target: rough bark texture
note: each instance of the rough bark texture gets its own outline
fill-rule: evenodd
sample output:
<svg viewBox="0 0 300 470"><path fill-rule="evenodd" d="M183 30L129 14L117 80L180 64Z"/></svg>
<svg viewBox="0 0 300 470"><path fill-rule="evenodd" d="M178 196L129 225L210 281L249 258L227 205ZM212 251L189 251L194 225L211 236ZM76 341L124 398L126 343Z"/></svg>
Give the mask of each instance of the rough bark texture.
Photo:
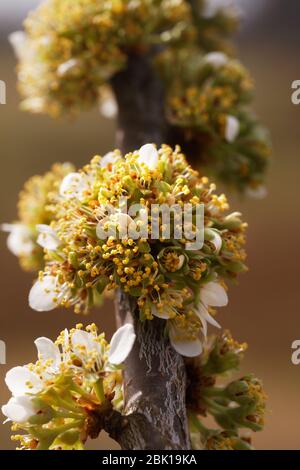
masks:
<svg viewBox="0 0 300 470"><path fill-rule="evenodd" d="M119 292L116 300L117 322L119 326L127 322L133 322L137 338L134 348L126 362L125 373L125 410L128 418L120 433L115 437L124 449L190 449L185 400L186 382L186 374L183 358L174 351L164 333L165 321L158 319L141 323L138 318L138 311L134 300L123 293ZM124 153L137 149L144 144L153 142L159 145L166 142L168 129L165 119L163 88L151 65L151 57L132 55L129 59L127 68L112 79L112 84L117 100L119 109L117 145ZM110 425L111 435L115 432Z"/></svg>
<svg viewBox="0 0 300 470"><path fill-rule="evenodd" d="M120 445L122 449L129 450L136 450L147 449L149 450L153 448L145 447L145 442L150 431L154 432L156 431L151 429L151 424L147 422L143 415L135 413L127 417L125 417L119 413L113 412L105 418L102 429L106 431L112 439L116 440ZM151 443L156 447L155 435ZM159 443L155 449L159 449Z"/></svg>
<svg viewBox="0 0 300 470"><path fill-rule="evenodd" d="M119 291L116 301L119 325L130 322L134 324L137 338L133 349L127 361L124 373L125 393L125 414L137 414L138 420L134 420L129 424L132 429L131 440L125 444L131 449L190 449L188 434L185 397L186 387L186 374L184 360L171 346L165 335L165 320L156 319L140 323L138 309L133 299Z"/></svg>

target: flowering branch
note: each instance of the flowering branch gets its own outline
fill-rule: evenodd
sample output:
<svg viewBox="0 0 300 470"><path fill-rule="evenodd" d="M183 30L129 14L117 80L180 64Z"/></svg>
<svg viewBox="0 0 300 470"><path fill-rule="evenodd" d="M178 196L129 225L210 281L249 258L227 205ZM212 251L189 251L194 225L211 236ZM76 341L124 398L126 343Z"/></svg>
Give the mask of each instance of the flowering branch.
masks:
<svg viewBox="0 0 300 470"><path fill-rule="evenodd" d="M22 97L22 109L37 113L47 113L54 117L65 114L76 115L100 102L100 109L107 115L112 115L115 109L113 91L120 105L120 127L127 130L118 142L125 153L148 142L180 144L194 166L202 169L242 192L258 197L264 195L263 183L270 152L268 136L250 109L253 92L253 83L247 71L236 59L230 37L237 27L238 19L236 11L225 2L209 0L155 0L143 1L113 0L106 2L91 0L82 2L71 0L51 0L41 4L25 21L25 33L16 32L10 37L19 60L19 87ZM140 101L134 99L134 90L139 94ZM159 96L159 100L151 100L151 94ZM134 139L133 129L138 130ZM143 135L148 128L148 136Z"/></svg>
<svg viewBox="0 0 300 470"><path fill-rule="evenodd" d="M119 151L112 152L103 157L96 157L79 172L71 172L62 179L58 177L46 207L52 214L51 225L41 224L35 218L37 234L36 244L44 249L43 270L29 293L29 305L37 311L48 311L60 306L75 307L75 311L87 313L90 307L98 304L102 293L117 289L119 324L134 324L136 340L133 350L126 360L123 387L125 400L124 415L131 416L123 436L118 438L124 448L190 448L185 396L186 390L186 372L182 356L195 357L201 354L207 333L207 323L219 327L212 308L227 305L228 299L224 279L236 279L237 273L245 270L244 235L245 226L238 213L224 214L228 208L225 196L214 194L215 187L188 166L178 147L174 150L164 144L158 151L153 144L146 144L140 149L123 157ZM182 214L176 213L165 222L164 216L151 211L157 201L168 211L173 207L186 209L184 233L180 222ZM131 209L138 205L134 218L122 211L129 200ZM30 187L21 196L23 205L31 196ZM203 218L198 218L198 207L203 207ZM14 234L22 249L23 239ZM43 188L43 176L38 182ZM37 211L33 211L44 217L43 211ZM159 232L155 236L155 223Z"/></svg>
<svg viewBox="0 0 300 470"><path fill-rule="evenodd" d="M67 165L55 166L46 176L33 178L21 193L18 222L2 226L9 233L8 245L26 269L40 272L29 294L29 305L37 311L49 311L60 306L86 313L109 291L115 290L117 321L121 327L114 335L110 348L94 327L83 333L81 327L61 335L56 345L45 338L37 339L38 363L9 371L6 381L14 396L2 410L26 435L18 436L23 448L81 449L88 437L96 437L103 428L126 449L239 449L250 448L250 443L240 433L241 426L256 431L262 429L265 397L260 382L251 376L217 387L217 377L238 367L244 348L227 334L207 343L207 324L219 327L213 308L228 305L226 280L235 280L238 273L245 271L244 225L239 213L225 214L229 207L225 195L215 195L215 185L202 175L203 168L240 191L260 197L264 192L262 184L269 151L268 139L248 108L252 95L252 82L243 66L234 58L228 37L237 24L235 12L209 0L141 1L113 0L109 2L86 0L74 7L74 0L48 0L27 18L25 25L26 33L14 33L11 38L19 59L19 78L23 109L52 115L75 114L94 105L98 98L103 112L110 115L114 107L118 108L117 150L94 159L79 171ZM216 423L217 429L207 429L200 418L210 413ZM189 166L178 143L201 171L201 175ZM167 209L168 219L160 213L161 207ZM124 372L117 369L124 360Z"/></svg>
<svg viewBox="0 0 300 470"><path fill-rule="evenodd" d="M118 423L120 429L126 427L124 420L119 411L123 408L123 398L121 366L132 348L135 338L132 326L127 323L115 333L109 346L103 334L98 335L96 325L90 325L84 331L81 324L71 331L64 330L55 343L46 337L38 338L35 342L38 352L38 361L34 364L13 368L7 373L5 381L13 396L2 408L2 412L13 424L12 430L23 432L14 436L14 440L19 440L23 449L53 450L58 449L82 449L88 437L93 438L97 437L102 429L112 430L111 422Z"/></svg>
<svg viewBox="0 0 300 470"><path fill-rule="evenodd" d="M136 302L124 293L119 292L116 298L117 321L120 326L129 321L134 324L137 340L132 353L126 363L126 368L124 372L124 385L125 407L126 413L139 412L139 418L143 416L144 424L138 423L133 423L134 429L130 440L126 440L125 448L142 449L190 449L190 444L185 402L185 389L186 379L185 368L182 357L172 349L165 334L165 326L163 320L158 319L144 326L139 320L139 314ZM162 143L166 140L168 125L165 119L163 106L164 100L164 93L161 81L154 69L149 56L134 55L128 58L127 68L112 79L112 83L118 106L118 126L116 144L124 153L150 142Z"/></svg>

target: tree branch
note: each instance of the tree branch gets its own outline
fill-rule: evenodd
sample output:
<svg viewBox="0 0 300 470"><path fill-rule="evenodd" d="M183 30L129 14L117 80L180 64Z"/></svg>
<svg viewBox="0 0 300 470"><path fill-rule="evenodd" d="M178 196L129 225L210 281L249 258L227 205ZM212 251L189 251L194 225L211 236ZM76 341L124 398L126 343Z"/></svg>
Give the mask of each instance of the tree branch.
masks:
<svg viewBox="0 0 300 470"><path fill-rule="evenodd" d="M186 372L183 358L172 348L165 334L165 321L156 318L150 321L140 322L139 313L134 300L122 292L118 292L116 303L119 324L131 322L134 326L137 338L133 349L125 364L124 377L125 413L143 415L144 422L141 436L138 430L138 426L134 422L136 439L141 447L133 447L144 449L190 449L188 433L185 396L186 390Z"/></svg>
<svg viewBox="0 0 300 470"><path fill-rule="evenodd" d="M127 68L113 77L111 83L117 100L119 111L118 116L117 145L125 154L140 147L146 143L155 143L159 145L166 142L168 127L165 117L164 106L164 94L163 85L152 66L152 55L146 55L130 54L128 58Z"/></svg>
<svg viewBox="0 0 300 470"><path fill-rule="evenodd" d="M185 400L186 384L186 373L183 359L171 346L165 334L165 321L157 319L141 323L135 300L119 291L116 301L117 322L119 326L127 322L133 322L137 338L135 345L125 365L124 379L125 409L127 424L118 435L116 439L124 449L190 449ZM147 143L155 143L159 145L167 141L168 126L165 119L163 85L153 69L150 55L130 55L128 61L128 67L112 79L112 86L119 106L117 146L124 153L134 150ZM111 428L111 435L115 432Z"/></svg>

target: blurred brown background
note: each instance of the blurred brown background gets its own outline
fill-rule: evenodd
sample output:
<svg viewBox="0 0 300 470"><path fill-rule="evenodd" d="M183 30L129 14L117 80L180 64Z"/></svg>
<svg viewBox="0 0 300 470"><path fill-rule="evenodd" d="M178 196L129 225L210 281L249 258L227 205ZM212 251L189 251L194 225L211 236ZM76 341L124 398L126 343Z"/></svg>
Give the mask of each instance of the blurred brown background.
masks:
<svg viewBox="0 0 300 470"><path fill-rule="evenodd" d="M224 327L229 327L237 339L247 341L250 347L245 360L244 371L254 372L263 379L269 398L265 431L253 437L256 449L300 449L299 421L300 417L300 368L291 364L291 342L300 338L300 319L298 309L300 248L298 244L300 227L298 195L299 179L300 108L291 104L291 82L300 78L300 65L299 60L300 36L298 23L300 15L299 1L295 0L257 0L235 0L245 6L244 26L237 40L240 58L250 69L256 81L257 94L255 109L272 133L274 148L274 157L268 179L269 197L263 201L241 200L233 195L231 199L233 209L242 211L249 224L248 247L250 272L241 277L239 286L231 288L229 307L219 312L219 319ZM7 83L7 105L0 107L0 146L1 152L0 191L1 209L0 222L9 222L16 217L17 195L25 180L33 174L44 173L55 161L70 161L81 167L93 154L106 152L114 146L114 122L101 118L96 110L83 115L75 122L55 121L22 113L18 109L18 96L16 91L15 60L6 38L8 33L20 27L22 17L37 0L0 2L0 79ZM72 312L62 311L39 313L31 311L27 306L27 295L32 282L31 276L22 272L15 257L7 251L4 233L1 237L1 281L0 300L1 308L0 339L5 341L7 346L7 366L0 365L0 405L7 401L9 394L4 384L6 369L34 360L35 356L33 341L36 337L45 335L54 338L62 328L73 326L78 320ZM106 331L109 338L114 328L113 306L108 302L98 312L94 312L85 322L94 321ZM0 426L0 449L15 448L9 437L9 425ZM104 436L89 448L113 448L114 444Z"/></svg>

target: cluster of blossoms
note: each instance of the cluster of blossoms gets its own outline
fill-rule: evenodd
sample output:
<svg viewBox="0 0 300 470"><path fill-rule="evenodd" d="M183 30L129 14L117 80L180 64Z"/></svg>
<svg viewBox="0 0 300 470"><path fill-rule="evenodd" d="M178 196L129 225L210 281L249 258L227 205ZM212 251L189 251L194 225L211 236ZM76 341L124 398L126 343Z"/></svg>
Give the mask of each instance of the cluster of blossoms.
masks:
<svg viewBox="0 0 300 470"><path fill-rule="evenodd" d="M165 51L157 59L166 84L166 114L171 125L176 127L179 142L183 142L193 150L192 154L196 167L200 165L208 174L212 174L228 184L248 193L253 196L260 197L265 193L262 189L264 177L270 153L270 147L268 135L255 118L247 109L248 105L252 98L253 86L252 81L247 71L237 60L233 59L221 52L213 52L202 55L199 49L184 48ZM174 65L178 72L174 78L172 71Z"/></svg>
<svg viewBox="0 0 300 470"><path fill-rule="evenodd" d="M225 195L215 193L215 185L189 166L179 147L147 145L124 156L119 150L95 158L78 172L69 164L55 165L47 175L31 178L20 195L18 223L2 225L2 229L9 232L8 246L27 270L40 271L29 295L29 305L37 311L50 311L58 307L74 307L75 313L86 313L106 294L117 289L135 300L141 322L151 322L156 316L165 322L166 334L175 350L185 357L187 376L186 404L189 418L191 440L195 449L251 449L251 442L240 430L259 431L263 425L266 398L259 380L249 375L222 386L217 384L217 378L238 368L246 346L237 344L227 332L208 343L206 339L208 324L218 327L215 308L228 305L226 280L235 280L239 273L245 271L245 225L237 212L231 213ZM19 60L19 84L23 109L56 117L64 114L75 115L99 102L102 113L112 118L117 110L111 87L115 75L126 69L129 58L144 56L152 63L155 78L160 77L165 100L166 135L187 150L195 166L235 187L256 197L264 196L263 179L269 153L269 144L266 134L248 108L252 98L252 81L244 67L233 56L233 49L228 39L237 26L237 15L229 0L45 0L25 21L25 32L14 33L10 38ZM111 413L121 414L123 410L123 390L122 365L136 340L133 327L128 323L116 332L109 345L94 325L62 331L55 344L47 338L37 338L38 362L9 370L5 381L13 396L1 411L13 423L14 439L21 441L21 449L83 449L86 439L97 437ZM209 429L203 420L208 415L214 418L217 428Z"/></svg>
<svg viewBox="0 0 300 470"><path fill-rule="evenodd" d="M38 353L38 361L34 364L13 368L6 374L6 383L13 396L2 408L2 412L12 424L13 440L21 442L20 450L83 450L88 438L96 438L105 426L104 422L113 418L115 413L123 414L123 387L122 364L128 356L135 342L135 335L132 325L127 324L120 328L113 336L110 344L106 341L103 333L99 334L94 323L84 330L81 324L69 331L64 329L54 343L46 337L38 338L35 342ZM252 450L250 435L244 433L246 429L256 432L263 429L266 397L260 381L252 376L245 376L224 386L215 386L218 377L233 371L239 367L246 345L237 343L227 331L220 336L212 338L200 358L186 359L187 381L186 403L189 420L189 428L193 449L222 450ZM218 428L210 429L204 424L204 420L209 414L214 418Z"/></svg>
<svg viewBox="0 0 300 470"><path fill-rule="evenodd" d="M55 216L55 209L51 204L52 199L58 191L60 185L65 176L75 170L71 164L66 163L64 164L54 164L50 171L42 176L34 176L27 181L19 196L18 211L18 221L11 224L3 224L1 228L4 231L9 232L7 243L9 249L15 256L19 257L22 268L29 271L35 271L43 268L44 264L43 257L43 241L39 235L45 226L48 226Z"/></svg>
<svg viewBox="0 0 300 470"><path fill-rule="evenodd" d="M120 289L137 300L141 321L151 321L155 316L166 320L166 327L172 344L179 353L186 356L195 356L201 354L203 339L207 332L207 322L219 327L213 307L225 306L228 301L225 279L234 280L238 273L245 270L244 232L246 224L241 221L239 213L228 213L228 204L225 196L215 194L215 186L188 166L179 146L174 150L164 144L158 151L152 143L123 157L118 150L101 157L94 157L91 163L78 172L71 172L62 181L57 194L53 196L52 205L55 210L55 217L48 226L39 227L39 242L44 248L44 268L30 292L29 299L30 306L37 311L49 311L60 306L69 307L74 306L76 312L86 313L102 294L115 289ZM202 243L197 243L191 236L203 234ZM200 221L197 215L199 206L203 213ZM188 222L181 231L186 216ZM165 220L163 207L169 217ZM158 231L154 238L155 223Z"/></svg>
<svg viewBox="0 0 300 470"><path fill-rule="evenodd" d="M35 342L38 353L38 359L36 363L14 368L7 373L5 381L13 397L2 408L3 413L12 424L12 431L20 433L14 435L12 439L20 441L22 450L82 450L87 438L96 438L102 429L103 417L113 410L122 412L123 402L123 391L122 364L130 352L136 338L132 325L126 324L114 334L109 345L103 334L98 334L96 325L90 325L84 330L82 325L78 325L70 331L64 330L57 339L55 343L46 337L38 338Z"/></svg>
<svg viewBox="0 0 300 470"><path fill-rule="evenodd" d="M264 425L264 419L266 398L261 381L251 375L245 376L226 385L216 385L218 376L227 375L238 368L248 345L237 343L231 336L227 330L220 337L212 338L201 358L186 359L186 363L188 379L187 396L187 405L192 443L195 449L219 450L251 450L251 441L249 435L244 430L249 430L254 432L261 431ZM219 427L215 429L209 429L203 422L203 417L212 416Z"/></svg>
<svg viewBox="0 0 300 470"><path fill-rule="evenodd" d="M47 113L53 116L78 113L93 106L100 100L102 113L110 117L118 110L110 86L111 78L126 67L128 57L133 54L150 56L162 79L165 89L165 111L168 124L181 136L181 144L193 149L193 164L200 168L204 166L212 173L241 191L245 190L255 196L263 196L262 184L270 150L268 139L260 125L246 107L251 99L251 81L245 69L235 60L231 59L233 49L226 40L236 28L238 17L230 2L213 0L47 0L25 20L25 33L16 32L10 37L19 59L19 88L23 98L22 107L32 112Z"/></svg>
<svg viewBox="0 0 300 470"><path fill-rule="evenodd" d="M102 98L102 86L106 84L113 75L125 67L128 55L132 51L136 49L142 53L158 43L178 41L185 34L192 19L188 2L182 0L45 0L35 12L31 13L25 22L25 33L15 33L12 37L20 62L19 71L20 92L24 98L23 108L36 112L45 112L55 116L66 112L75 114L82 110L94 106L96 101Z"/></svg>

